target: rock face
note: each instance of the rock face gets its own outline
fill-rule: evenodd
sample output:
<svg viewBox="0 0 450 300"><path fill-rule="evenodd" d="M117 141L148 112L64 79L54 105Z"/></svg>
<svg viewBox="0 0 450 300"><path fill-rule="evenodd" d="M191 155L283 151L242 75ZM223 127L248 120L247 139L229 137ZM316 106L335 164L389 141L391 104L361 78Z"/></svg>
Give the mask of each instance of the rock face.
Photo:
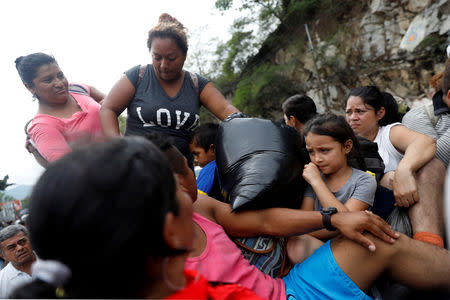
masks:
<svg viewBox="0 0 450 300"><path fill-rule="evenodd" d="M413 51L425 38L427 36L433 33L440 32L441 24L448 20L450 16L447 15L446 18L441 20L438 16L439 9L445 1L441 1L441 3L436 3L432 6L428 7L422 12L416 15L409 26L407 31L403 37L400 44L400 49L404 49L408 51ZM421 6L413 5L409 5L412 6L411 10L414 11L420 10Z"/></svg>
<svg viewBox="0 0 450 300"><path fill-rule="evenodd" d="M306 40L301 40L305 47L290 45L279 50L272 60L274 64L294 65L286 76L297 83L301 89L315 100L321 111L327 106L334 112L341 113L346 94L352 88L363 85L377 85L382 89L402 98L411 105L413 100L423 98L429 90L428 80L436 73L443 70L446 54L445 50L450 41L450 0L396 0L371 0L345 21L337 23L326 30L320 29L328 25L318 17L314 24L309 25L315 49L314 53L310 52ZM314 59L318 70L314 67ZM330 35L330 29L335 31ZM325 106L324 98L327 102Z"/></svg>

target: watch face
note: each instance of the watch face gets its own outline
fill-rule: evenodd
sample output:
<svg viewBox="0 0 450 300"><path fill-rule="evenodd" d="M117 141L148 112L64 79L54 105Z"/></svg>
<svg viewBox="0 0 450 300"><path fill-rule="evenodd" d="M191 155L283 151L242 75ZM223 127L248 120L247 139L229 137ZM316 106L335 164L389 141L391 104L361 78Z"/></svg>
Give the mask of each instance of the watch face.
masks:
<svg viewBox="0 0 450 300"><path fill-rule="evenodd" d="M332 207L328 207L327 209L323 209L323 212L329 214L333 214L338 212L337 209L338 208Z"/></svg>

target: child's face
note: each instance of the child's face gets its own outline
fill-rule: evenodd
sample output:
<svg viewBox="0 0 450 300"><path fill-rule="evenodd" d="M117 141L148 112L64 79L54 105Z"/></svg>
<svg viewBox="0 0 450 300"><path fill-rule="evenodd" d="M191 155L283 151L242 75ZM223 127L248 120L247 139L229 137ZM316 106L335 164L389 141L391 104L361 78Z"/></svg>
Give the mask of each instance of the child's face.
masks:
<svg viewBox="0 0 450 300"><path fill-rule="evenodd" d="M305 137L307 151L308 151L311 161L317 166L324 175L332 174L347 166L347 155L352 148L352 142L349 138L344 145L327 135L320 135L309 132Z"/></svg>
<svg viewBox="0 0 450 300"><path fill-rule="evenodd" d="M194 161L201 167L203 167L212 161L215 160L215 153L213 149L213 145L210 145L209 149L206 151L201 147L199 147L197 143L195 141L190 144L190 150L192 153L194 157Z"/></svg>

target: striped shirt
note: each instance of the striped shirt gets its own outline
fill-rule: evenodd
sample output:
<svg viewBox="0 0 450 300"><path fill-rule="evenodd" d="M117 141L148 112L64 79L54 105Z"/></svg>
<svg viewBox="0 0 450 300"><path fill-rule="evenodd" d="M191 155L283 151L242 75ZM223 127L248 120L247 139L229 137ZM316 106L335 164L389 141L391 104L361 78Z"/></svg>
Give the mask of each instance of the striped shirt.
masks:
<svg viewBox="0 0 450 300"><path fill-rule="evenodd" d="M403 118L402 123L410 129L427 135L437 140L437 146L436 157L443 162L447 169L450 159L450 113L445 113L441 114L439 119L435 126L431 122L425 109L425 106L421 106L413 109L406 114Z"/></svg>

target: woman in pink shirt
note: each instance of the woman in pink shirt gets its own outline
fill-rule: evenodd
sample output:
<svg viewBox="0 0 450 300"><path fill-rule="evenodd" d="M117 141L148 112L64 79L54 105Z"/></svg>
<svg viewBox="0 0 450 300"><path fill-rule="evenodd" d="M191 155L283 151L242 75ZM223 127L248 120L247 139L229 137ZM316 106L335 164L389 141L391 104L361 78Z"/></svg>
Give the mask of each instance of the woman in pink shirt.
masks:
<svg viewBox="0 0 450 300"><path fill-rule="evenodd" d="M100 124L99 114L100 106L99 102L106 96L96 89L85 85L70 85L60 68L54 57L43 53L34 53L16 58L16 68L26 88L33 94L33 98L38 99L38 110L32 121L32 124L28 130L31 142L38 152L35 156L42 156L44 167L46 162L53 162L72 150L74 146L102 139L103 135Z"/></svg>

